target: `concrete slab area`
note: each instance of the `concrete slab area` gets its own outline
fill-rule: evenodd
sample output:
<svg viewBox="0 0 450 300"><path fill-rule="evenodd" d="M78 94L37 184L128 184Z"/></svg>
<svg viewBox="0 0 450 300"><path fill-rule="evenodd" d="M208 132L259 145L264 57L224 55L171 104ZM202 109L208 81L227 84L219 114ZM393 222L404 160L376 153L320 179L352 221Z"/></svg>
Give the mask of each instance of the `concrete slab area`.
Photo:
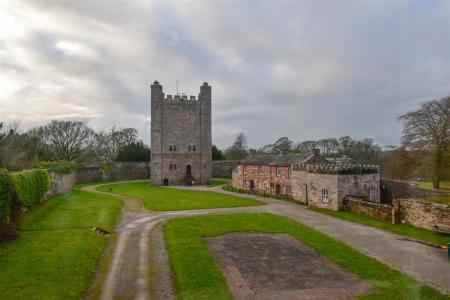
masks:
<svg viewBox="0 0 450 300"><path fill-rule="evenodd" d="M221 269L232 294L237 299L354 299L360 295L376 290L372 285L354 275L311 248L301 243L297 240L285 234L239 233L234 233L222 236L206 238L209 248Z"/></svg>

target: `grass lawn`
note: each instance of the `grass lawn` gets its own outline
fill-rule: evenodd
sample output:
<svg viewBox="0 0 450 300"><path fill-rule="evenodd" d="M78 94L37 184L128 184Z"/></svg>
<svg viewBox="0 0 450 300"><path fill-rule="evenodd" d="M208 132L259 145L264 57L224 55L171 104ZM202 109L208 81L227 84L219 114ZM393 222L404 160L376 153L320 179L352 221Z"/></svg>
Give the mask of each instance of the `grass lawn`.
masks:
<svg viewBox="0 0 450 300"><path fill-rule="evenodd" d="M111 231L119 219L122 202L112 197L81 191L77 187L75 191L58 196L49 200L25 216L21 224L23 231L19 231L19 237L14 241L6 243L0 245L0 299L82 299L91 283L108 238L94 232L86 227L100 227Z"/></svg>
<svg viewBox="0 0 450 300"><path fill-rule="evenodd" d="M213 178L212 181L212 185L215 186L223 185L231 182L231 179L221 178Z"/></svg>
<svg viewBox="0 0 450 300"><path fill-rule="evenodd" d="M425 196L425 198L426 200L441 204L450 204L450 196L446 196L445 195L441 196Z"/></svg>
<svg viewBox="0 0 450 300"><path fill-rule="evenodd" d="M264 203L256 200L229 195L214 192L206 191L185 190L154 186L149 186L147 182L132 182L128 183L122 183L107 185L103 185L97 188L100 191L107 191L131 196L143 199L145 207L150 210L157 211L185 210L194 209L233 207L249 206L264 205Z"/></svg>
<svg viewBox="0 0 450 300"><path fill-rule="evenodd" d="M433 189L433 187L432 182L420 182L419 187L427 189ZM440 182L440 189L450 190L450 182Z"/></svg>
<svg viewBox="0 0 450 300"><path fill-rule="evenodd" d="M346 211L335 211L326 209L314 208L308 208L314 211L322 213L335 217L358 223L364 224L373 227L375 227L401 235L407 236L413 238L436 244L447 245L450 241L450 236L436 233L432 231L415 227L408 224L393 224L389 221L356 214Z"/></svg>
<svg viewBox="0 0 450 300"><path fill-rule="evenodd" d="M371 283L378 288L377 292L362 297L362 299L448 299L448 297L441 294L434 289L420 283L411 277L393 269L361 253L330 237L291 219L266 213L243 213L239 214L201 216L173 219L165 227L166 238L177 295L182 299L233 299L220 271L208 249L206 244L202 237L211 236L219 236L227 233L252 231L268 233L277 232L286 233L315 249L352 272Z"/></svg>

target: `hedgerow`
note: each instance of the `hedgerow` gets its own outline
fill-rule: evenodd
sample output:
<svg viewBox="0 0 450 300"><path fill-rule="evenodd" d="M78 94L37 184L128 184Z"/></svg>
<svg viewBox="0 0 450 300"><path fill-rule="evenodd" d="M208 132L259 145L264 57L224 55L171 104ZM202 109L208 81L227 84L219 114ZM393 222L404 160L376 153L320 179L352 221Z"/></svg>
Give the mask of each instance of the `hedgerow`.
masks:
<svg viewBox="0 0 450 300"><path fill-rule="evenodd" d="M42 200L49 189L51 185L51 180L46 170L42 169L33 169L15 173L13 176L14 188L14 192L16 197L20 204L26 207L32 207L38 204Z"/></svg>
<svg viewBox="0 0 450 300"><path fill-rule="evenodd" d="M67 161L43 161L36 164L35 168L40 169L46 169L49 171L59 173L66 174L74 170L76 167L74 163Z"/></svg>
<svg viewBox="0 0 450 300"><path fill-rule="evenodd" d="M13 186L13 182L11 174L5 169L0 169L0 221L4 219L5 217L9 215L10 211L12 194Z"/></svg>

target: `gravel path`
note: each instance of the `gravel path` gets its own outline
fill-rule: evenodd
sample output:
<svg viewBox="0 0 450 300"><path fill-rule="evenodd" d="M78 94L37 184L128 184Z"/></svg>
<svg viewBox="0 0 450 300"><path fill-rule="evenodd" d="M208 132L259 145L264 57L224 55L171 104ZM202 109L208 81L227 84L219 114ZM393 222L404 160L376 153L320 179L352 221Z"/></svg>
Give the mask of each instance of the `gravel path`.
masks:
<svg viewBox="0 0 450 300"><path fill-rule="evenodd" d="M406 240L399 236L382 230L335 218L309 210L303 206L283 201L223 191L221 187L173 187L194 190L207 190L256 199L268 204L264 206L226 208L159 212L151 212L145 209L142 200L127 196L104 192L96 191L97 185L83 187L83 190L110 195L121 199L124 203L122 218L115 232L118 236L114 247L109 247L113 252L111 261L105 261L107 273L101 288L101 299L174 299L173 285L170 278L170 271L163 233L162 226L169 218L207 214L218 214L240 212L267 212L290 217L344 242L354 248L394 268L404 272L427 284L436 288L444 293L450 293L450 264L447 258L445 250Z"/></svg>

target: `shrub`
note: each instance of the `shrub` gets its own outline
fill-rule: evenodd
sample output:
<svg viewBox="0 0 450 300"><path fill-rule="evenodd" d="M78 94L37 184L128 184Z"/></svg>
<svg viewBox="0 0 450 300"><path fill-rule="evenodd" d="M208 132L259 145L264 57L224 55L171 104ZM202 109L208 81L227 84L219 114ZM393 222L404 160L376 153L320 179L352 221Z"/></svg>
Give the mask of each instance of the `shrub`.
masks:
<svg viewBox="0 0 450 300"><path fill-rule="evenodd" d="M11 174L5 169L0 169L0 221L9 215L11 206L11 201L13 186L13 182Z"/></svg>
<svg viewBox="0 0 450 300"><path fill-rule="evenodd" d="M13 176L14 188L15 196L20 203L22 205L26 207L32 207L38 204L44 197L51 185L51 181L49 176L46 170L40 169L33 169L15 173Z"/></svg>
<svg viewBox="0 0 450 300"><path fill-rule="evenodd" d="M35 168L40 169L46 169L49 171L59 173L66 174L74 170L76 167L74 163L67 161L43 161L36 164Z"/></svg>

